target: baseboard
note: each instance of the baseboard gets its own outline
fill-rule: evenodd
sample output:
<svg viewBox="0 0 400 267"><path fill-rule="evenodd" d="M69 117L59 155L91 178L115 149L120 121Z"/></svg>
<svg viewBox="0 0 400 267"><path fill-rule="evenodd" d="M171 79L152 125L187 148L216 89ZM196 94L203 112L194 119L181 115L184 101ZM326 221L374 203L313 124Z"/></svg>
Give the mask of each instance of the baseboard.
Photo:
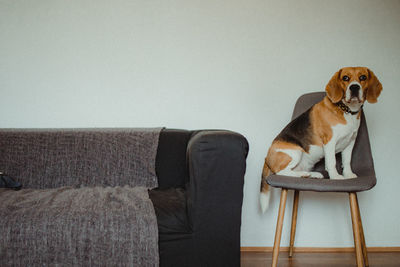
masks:
<svg viewBox="0 0 400 267"><path fill-rule="evenodd" d="M294 252L297 253L345 253L354 252L354 247L294 247ZM367 247L367 251L372 253L377 252L375 253L384 252L400 252L400 247ZM271 252L273 251L273 247L241 247L241 252ZM280 251L284 252L288 252L289 251L289 247L282 247L281 246Z"/></svg>

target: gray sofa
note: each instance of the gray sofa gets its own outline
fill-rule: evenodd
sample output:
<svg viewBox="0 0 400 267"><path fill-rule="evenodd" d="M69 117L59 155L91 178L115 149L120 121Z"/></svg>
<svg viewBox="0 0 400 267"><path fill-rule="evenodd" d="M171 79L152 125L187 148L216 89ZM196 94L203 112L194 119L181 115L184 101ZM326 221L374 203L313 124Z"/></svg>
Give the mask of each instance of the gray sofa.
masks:
<svg viewBox="0 0 400 267"><path fill-rule="evenodd" d="M17 191L0 188L0 266L45 266L49 265L76 266L240 266L240 230L242 195L248 143L242 135L227 131L192 131L159 129L0 129L0 169L23 184L23 189Z"/></svg>

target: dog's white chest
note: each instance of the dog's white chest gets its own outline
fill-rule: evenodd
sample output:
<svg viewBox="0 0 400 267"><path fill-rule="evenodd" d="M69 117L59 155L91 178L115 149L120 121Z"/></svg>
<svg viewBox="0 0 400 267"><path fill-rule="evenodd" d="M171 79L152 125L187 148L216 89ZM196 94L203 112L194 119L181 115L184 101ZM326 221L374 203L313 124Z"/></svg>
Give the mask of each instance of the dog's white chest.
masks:
<svg viewBox="0 0 400 267"><path fill-rule="evenodd" d="M347 123L345 124L338 124L332 127L333 135L331 140L329 141L335 143L335 151L336 153L341 152L353 141L356 139L358 130L360 124L360 120L357 115L344 114Z"/></svg>
<svg viewBox="0 0 400 267"><path fill-rule="evenodd" d="M357 136L358 129L360 124L360 120L355 116L345 114L346 124L338 124L332 127L332 139L327 143L334 145L334 153L338 153L343 151ZM320 146L314 145L310 145L308 153L304 152L301 161L296 169L301 170L311 170L314 165L325 155L324 149L329 149ZM333 151L333 145L328 147L332 147Z"/></svg>

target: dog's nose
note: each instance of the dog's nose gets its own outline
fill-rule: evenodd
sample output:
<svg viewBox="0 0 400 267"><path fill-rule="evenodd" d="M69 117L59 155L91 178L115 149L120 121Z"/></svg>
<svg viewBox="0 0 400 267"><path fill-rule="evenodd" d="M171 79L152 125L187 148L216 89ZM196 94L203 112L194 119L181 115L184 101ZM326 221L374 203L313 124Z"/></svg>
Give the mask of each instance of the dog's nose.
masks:
<svg viewBox="0 0 400 267"><path fill-rule="evenodd" d="M360 89L360 86L357 84L352 84L349 88L351 92L352 95L354 96L358 96L358 93Z"/></svg>

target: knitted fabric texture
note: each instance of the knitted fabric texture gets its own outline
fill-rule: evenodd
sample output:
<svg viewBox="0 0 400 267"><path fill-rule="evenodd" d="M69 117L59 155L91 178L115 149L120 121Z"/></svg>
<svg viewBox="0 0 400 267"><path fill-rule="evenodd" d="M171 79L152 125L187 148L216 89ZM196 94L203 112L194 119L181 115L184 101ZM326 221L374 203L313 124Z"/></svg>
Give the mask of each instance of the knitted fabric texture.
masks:
<svg viewBox="0 0 400 267"><path fill-rule="evenodd" d="M157 179L155 165L159 136L161 128L149 129L0 129L0 170L23 184L23 189L19 191L0 189L0 265L8 266L159 266L157 220L152 203L148 196L148 189L157 187Z"/></svg>
<svg viewBox="0 0 400 267"><path fill-rule="evenodd" d="M89 187L79 188L63 187L55 189L23 189L17 192L0 188L0 224L2 232L0 238L0 258L1 266L135 266L158 266L158 235L157 224L152 203L148 197L147 189L142 187Z"/></svg>
<svg viewBox="0 0 400 267"><path fill-rule="evenodd" d="M152 188L157 187L157 179L155 171L155 160L161 128L147 129L116 129L8 129L0 130L0 170L22 183L24 188L39 188L44 189L65 186L122 186L126 185Z"/></svg>

